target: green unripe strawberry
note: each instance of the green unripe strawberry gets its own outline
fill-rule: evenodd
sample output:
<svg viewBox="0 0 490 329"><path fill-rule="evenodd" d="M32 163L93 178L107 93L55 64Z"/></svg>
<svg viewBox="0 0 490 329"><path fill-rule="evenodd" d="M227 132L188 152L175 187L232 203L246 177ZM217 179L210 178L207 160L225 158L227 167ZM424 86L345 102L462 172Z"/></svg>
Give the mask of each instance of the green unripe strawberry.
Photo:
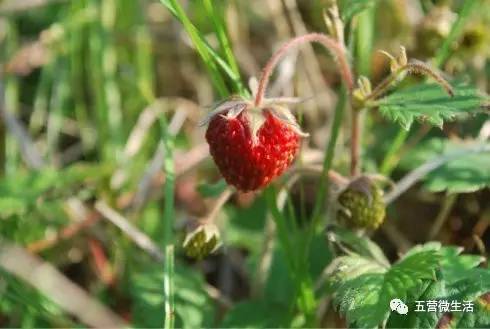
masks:
<svg viewBox="0 0 490 329"><path fill-rule="evenodd" d="M185 252L188 257L198 259L202 259L217 250L220 244L220 237L218 228L214 224L210 223L203 223L205 224L200 224L194 229L187 234L184 241L183 246Z"/></svg>
<svg viewBox="0 0 490 329"><path fill-rule="evenodd" d="M364 229L375 229L379 227L384 220L386 207L383 198L383 192L374 182L365 176L362 176L351 182L345 190L341 192L338 198L339 208L338 214L339 219L350 227Z"/></svg>

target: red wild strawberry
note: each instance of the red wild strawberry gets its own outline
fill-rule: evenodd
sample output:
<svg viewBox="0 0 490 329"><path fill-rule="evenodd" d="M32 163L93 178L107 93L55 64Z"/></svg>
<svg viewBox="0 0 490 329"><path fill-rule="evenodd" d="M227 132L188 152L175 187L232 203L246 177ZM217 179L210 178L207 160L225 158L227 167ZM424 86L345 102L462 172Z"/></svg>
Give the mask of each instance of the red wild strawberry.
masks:
<svg viewBox="0 0 490 329"><path fill-rule="evenodd" d="M285 99L268 100L264 101L264 105L259 108L254 107L251 101L232 99L221 104L212 112L207 120L209 124L206 133L206 139L209 145L211 154L222 175L229 184L244 192L256 190L265 186L282 173L291 165L299 149L300 137L305 135L299 129L294 117L284 105L289 100Z"/></svg>

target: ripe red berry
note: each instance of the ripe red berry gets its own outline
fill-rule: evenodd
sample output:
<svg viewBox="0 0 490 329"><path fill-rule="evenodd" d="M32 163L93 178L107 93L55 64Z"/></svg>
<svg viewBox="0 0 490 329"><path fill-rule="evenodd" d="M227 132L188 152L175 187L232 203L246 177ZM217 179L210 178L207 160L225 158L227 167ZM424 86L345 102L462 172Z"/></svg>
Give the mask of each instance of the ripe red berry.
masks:
<svg viewBox="0 0 490 329"><path fill-rule="evenodd" d="M299 149L301 132L297 128L295 121L291 122L292 114L286 114L287 109L281 108L250 109L246 103L239 103L238 111L236 105L211 116L206 134L206 139L209 145L211 154L221 173L227 182L241 191L252 191L263 187L270 183L273 179L282 174L292 163ZM242 108L239 104L245 104Z"/></svg>

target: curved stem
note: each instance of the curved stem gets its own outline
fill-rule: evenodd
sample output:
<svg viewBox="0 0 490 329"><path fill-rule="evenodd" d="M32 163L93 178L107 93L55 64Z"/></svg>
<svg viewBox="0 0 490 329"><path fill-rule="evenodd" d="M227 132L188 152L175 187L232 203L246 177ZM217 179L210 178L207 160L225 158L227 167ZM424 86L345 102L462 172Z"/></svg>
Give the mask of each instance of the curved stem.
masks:
<svg viewBox="0 0 490 329"><path fill-rule="evenodd" d="M402 73L407 72L411 74L417 74L427 76L433 79L436 83L440 85L449 96L453 97L455 93L453 89L449 83L435 70L423 62L413 59L411 61L394 72L377 85L370 95L366 97L365 101L368 101L377 99L385 93L392 85L394 83L398 81L399 83L399 78Z"/></svg>
<svg viewBox="0 0 490 329"><path fill-rule="evenodd" d="M325 35L317 33L312 33L297 37L284 44L270 59L264 68L262 74L257 91L254 104L256 106L260 106L264 98L265 92L272 73L274 69L287 52L289 50L304 43L313 42L321 44L329 51L335 55L340 69L340 73L349 91L352 91L354 85L354 81L350 66L347 59L344 47L334 39Z"/></svg>

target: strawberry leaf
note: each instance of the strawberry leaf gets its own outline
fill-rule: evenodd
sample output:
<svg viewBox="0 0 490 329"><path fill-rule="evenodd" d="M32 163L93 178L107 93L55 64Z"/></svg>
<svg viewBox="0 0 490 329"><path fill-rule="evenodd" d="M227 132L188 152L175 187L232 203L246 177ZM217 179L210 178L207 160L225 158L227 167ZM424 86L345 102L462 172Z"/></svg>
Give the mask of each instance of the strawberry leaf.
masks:
<svg viewBox="0 0 490 329"><path fill-rule="evenodd" d="M401 90L383 98L376 102L382 115L391 121L398 123L405 129L409 130L413 122L417 119L441 128L444 121L454 120L454 119L483 111L485 106L488 105L489 97L475 89L462 83L458 83L454 88L455 93L453 97L448 96L446 92L437 84L425 83L416 86Z"/></svg>
<svg viewBox="0 0 490 329"><path fill-rule="evenodd" d="M387 270L371 260L355 255L339 257L333 264L332 277L337 288L334 294L334 303L345 316L349 323L364 327L373 328L378 326L386 320L390 313L390 301L395 298L406 300L412 291L434 278L435 269L439 266L440 258L439 252L435 250L423 250L408 255Z"/></svg>
<svg viewBox="0 0 490 329"><path fill-rule="evenodd" d="M453 193L467 193L476 191L486 187L490 186L490 156L490 152L476 152L471 154L459 157L449 161L424 177L425 187L434 192L447 191ZM425 142L410 152L401 163L400 167L404 169L411 170L425 162L450 153L462 151L481 146L483 150L490 148L490 143L470 143L456 142L443 139L434 138Z"/></svg>

